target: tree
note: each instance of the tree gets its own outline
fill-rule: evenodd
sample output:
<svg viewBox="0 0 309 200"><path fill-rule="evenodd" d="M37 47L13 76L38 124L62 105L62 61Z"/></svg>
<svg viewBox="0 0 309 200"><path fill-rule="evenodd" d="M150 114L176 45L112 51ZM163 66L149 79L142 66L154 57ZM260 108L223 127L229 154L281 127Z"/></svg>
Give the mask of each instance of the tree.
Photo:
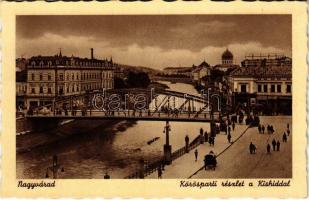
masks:
<svg viewBox="0 0 309 200"><path fill-rule="evenodd" d="M150 80L148 74L144 72L135 72L131 71L128 73L127 86L131 88L144 87L142 88L148 87L149 83L150 85Z"/></svg>
<svg viewBox="0 0 309 200"><path fill-rule="evenodd" d="M126 88L126 85L124 80L120 78L116 77L114 80L114 87L115 89Z"/></svg>

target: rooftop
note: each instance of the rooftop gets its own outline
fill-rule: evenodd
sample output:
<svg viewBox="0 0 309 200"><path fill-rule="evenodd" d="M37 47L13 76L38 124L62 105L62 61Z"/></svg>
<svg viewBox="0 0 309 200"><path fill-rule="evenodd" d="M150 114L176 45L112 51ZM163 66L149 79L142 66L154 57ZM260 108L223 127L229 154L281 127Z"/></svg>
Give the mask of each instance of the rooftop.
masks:
<svg viewBox="0 0 309 200"><path fill-rule="evenodd" d="M233 59L233 54L227 49L223 52L222 57L222 59Z"/></svg>
<svg viewBox="0 0 309 200"><path fill-rule="evenodd" d="M234 70L230 75L234 77L291 77L292 75L292 70L291 66L268 66L262 67L251 66L247 67L239 67L239 68Z"/></svg>

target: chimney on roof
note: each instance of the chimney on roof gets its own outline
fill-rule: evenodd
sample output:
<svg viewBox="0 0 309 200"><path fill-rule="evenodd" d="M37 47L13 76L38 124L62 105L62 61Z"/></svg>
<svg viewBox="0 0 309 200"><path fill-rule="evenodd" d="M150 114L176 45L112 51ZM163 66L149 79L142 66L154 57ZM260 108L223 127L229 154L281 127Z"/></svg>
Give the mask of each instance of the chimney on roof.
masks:
<svg viewBox="0 0 309 200"><path fill-rule="evenodd" d="M94 59L93 50L93 48L91 48L91 59Z"/></svg>

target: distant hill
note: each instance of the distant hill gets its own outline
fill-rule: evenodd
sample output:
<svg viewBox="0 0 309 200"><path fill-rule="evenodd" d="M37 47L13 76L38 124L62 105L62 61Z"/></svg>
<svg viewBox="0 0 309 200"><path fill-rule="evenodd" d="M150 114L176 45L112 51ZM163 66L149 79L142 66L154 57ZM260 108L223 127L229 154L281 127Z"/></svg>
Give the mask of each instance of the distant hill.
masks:
<svg viewBox="0 0 309 200"><path fill-rule="evenodd" d="M125 71L141 72L144 72L150 75L154 75L160 72L160 70L157 70L149 67L139 66L132 66L119 64L119 67L123 69Z"/></svg>

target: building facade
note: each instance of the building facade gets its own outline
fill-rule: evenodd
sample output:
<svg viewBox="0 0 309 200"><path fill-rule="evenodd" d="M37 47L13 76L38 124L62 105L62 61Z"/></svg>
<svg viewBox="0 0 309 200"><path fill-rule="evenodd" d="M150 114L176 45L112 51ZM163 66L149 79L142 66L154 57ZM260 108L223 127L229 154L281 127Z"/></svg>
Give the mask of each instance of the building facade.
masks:
<svg viewBox="0 0 309 200"><path fill-rule="evenodd" d="M292 66L292 59L283 55L272 54L274 55L268 54L270 55L249 55L245 56L245 58L241 63L242 66L245 67L254 67L271 66Z"/></svg>
<svg viewBox="0 0 309 200"><path fill-rule="evenodd" d="M194 82L201 83L201 79L204 77L212 75L211 74L211 68L209 64L207 62L203 61L201 64L195 67L193 67L192 74L192 78Z"/></svg>
<svg viewBox="0 0 309 200"><path fill-rule="evenodd" d="M93 49L91 52L91 58L82 58L71 56L72 57L62 56L61 51L59 55L51 56L37 56L30 58L27 68L27 90L26 94L27 98L26 105L27 108L51 104L53 100L57 97L75 95L85 93L89 91L104 89L112 89L114 86L114 69L112 60L100 60L93 58Z"/></svg>
<svg viewBox="0 0 309 200"><path fill-rule="evenodd" d="M242 103L250 106L254 106L258 105L262 107L270 112L277 113L292 114L292 66L289 64L286 65L269 65L257 66L253 65L245 66L239 68L230 73L228 77L228 81L230 93L231 100L234 105L238 103Z"/></svg>
<svg viewBox="0 0 309 200"><path fill-rule="evenodd" d="M17 71L16 74L16 108L23 108L25 104L26 100L27 88L27 73L25 69L22 71Z"/></svg>

